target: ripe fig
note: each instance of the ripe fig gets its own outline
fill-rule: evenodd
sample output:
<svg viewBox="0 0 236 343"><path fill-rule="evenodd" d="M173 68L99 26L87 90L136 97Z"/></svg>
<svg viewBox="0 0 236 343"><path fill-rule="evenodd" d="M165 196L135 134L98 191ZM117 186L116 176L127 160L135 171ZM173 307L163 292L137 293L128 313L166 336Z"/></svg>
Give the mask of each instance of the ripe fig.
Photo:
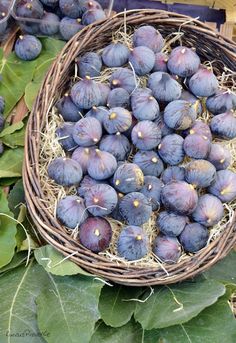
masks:
<svg viewBox="0 0 236 343"><path fill-rule="evenodd" d="M76 143L81 146L87 147L95 145L99 142L102 136L102 127L100 123L96 118L91 117L87 117L79 120L74 126L73 134L73 138Z"/></svg>
<svg viewBox="0 0 236 343"><path fill-rule="evenodd" d="M156 237L156 238L153 243L153 253L160 259L164 262L168 264L178 263L177 262L181 255L181 247L178 241L175 237L169 237L161 234Z"/></svg>
<svg viewBox="0 0 236 343"><path fill-rule="evenodd" d="M81 1L79 0L59 0L59 7L64 16L65 16L76 19L77 18L81 17L83 13L83 10L81 6Z"/></svg>
<svg viewBox="0 0 236 343"><path fill-rule="evenodd" d="M210 142L212 140L212 136L210 128L207 124L200 120L197 120L193 126L188 130L187 129L187 134L196 134L201 135L207 137Z"/></svg>
<svg viewBox="0 0 236 343"><path fill-rule="evenodd" d="M151 120L151 121L157 118L159 114L160 111L158 103L154 97L152 96L152 92L150 89L146 88L138 88L132 93L131 100L132 114L139 120Z"/></svg>
<svg viewBox="0 0 236 343"><path fill-rule="evenodd" d="M103 121L103 125L107 132L111 134L119 132L124 132L129 129L132 123L132 118L131 113L127 110L121 107L114 107L109 110L109 111L105 113Z"/></svg>
<svg viewBox="0 0 236 343"><path fill-rule="evenodd" d="M106 107L101 106L97 107L98 106L94 106L86 113L86 117L92 117L97 119L101 124L102 126L104 118L105 114L109 111Z"/></svg>
<svg viewBox="0 0 236 343"><path fill-rule="evenodd" d="M43 7L40 1L38 0L18 0L16 4L15 12L17 16L23 18L21 17L35 19L40 19L43 17L44 11Z"/></svg>
<svg viewBox="0 0 236 343"><path fill-rule="evenodd" d="M160 52L159 52L155 54L155 62L154 67L152 71L155 72L159 71L163 72L167 72L167 67L168 55L164 53Z"/></svg>
<svg viewBox="0 0 236 343"><path fill-rule="evenodd" d="M122 163L117 169L114 175L113 182L113 183L115 187L119 192L127 194L127 193L140 191L143 186L144 182L144 176L142 171L136 164L132 163Z"/></svg>
<svg viewBox="0 0 236 343"><path fill-rule="evenodd" d="M101 151L97 149L96 149L92 155L88 162L88 175L97 180L104 180L112 176L116 170L117 168L117 162L114 156L109 153L105 151Z"/></svg>
<svg viewBox="0 0 236 343"><path fill-rule="evenodd" d="M45 35L49 36L54 35L59 31L59 27L60 19L56 14L48 12L45 12L42 18L42 21L39 26L41 32Z"/></svg>
<svg viewBox="0 0 236 343"><path fill-rule="evenodd" d="M141 227L135 226L126 226L121 232L118 238L117 245L117 250L119 255L129 261L133 261L138 260L142 258L146 255L147 255L149 248L149 242L148 237L145 232Z"/></svg>
<svg viewBox="0 0 236 343"><path fill-rule="evenodd" d="M116 88L112 90L111 90L108 96L107 102L107 106L111 108L116 107L121 107L125 108L129 107L130 101L130 96L128 92L123 88Z"/></svg>
<svg viewBox="0 0 236 343"><path fill-rule="evenodd" d="M135 146L139 149L146 150L151 150L157 147L161 140L161 132L157 125L153 122L148 120L144 120L137 123L134 127L131 134L132 141Z"/></svg>
<svg viewBox="0 0 236 343"><path fill-rule="evenodd" d="M148 73L153 69L155 62L155 55L153 51L147 47L145 46L139 46L130 50L129 59L129 61L134 69L136 74L139 76L143 76Z"/></svg>
<svg viewBox="0 0 236 343"><path fill-rule="evenodd" d="M207 108L211 113L215 115L219 114L224 113L231 110L232 109L236 110L236 95L229 90L221 89L216 92L216 94L207 98L206 103Z"/></svg>
<svg viewBox="0 0 236 343"><path fill-rule="evenodd" d="M107 106L108 98L108 96L111 90L109 86L110 85L108 85L104 83L97 82L97 84L99 88L101 95L101 99L99 105L100 106Z"/></svg>
<svg viewBox="0 0 236 343"><path fill-rule="evenodd" d="M195 159L203 159L207 158L211 148L211 143L206 136L204 136L197 134L190 134L185 138L184 142L183 147L186 154L188 156Z"/></svg>
<svg viewBox="0 0 236 343"><path fill-rule="evenodd" d="M102 66L102 62L101 58L97 53L93 52L87 52L82 56L77 59L77 63L79 68L79 75L81 78L85 78L86 76L95 77L99 76L101 71Z"/></svg>
<svg viewBox="0 0 236 343"><path fill-rule="evenodd" d="M207 227L208 227L212 226L216 224L223 218L224 214L224 209L222 204L220 200L215 196L209 194L205 194L200 197L199 198L198 204L195 210L192 214L193 219L197 222Z"/></svg>
<svg viewBox="0 0 236 343"><path fill-rule="evenodd" d="M170 166L172 167L167 167L162 174L162 176L161 178L164 184L166 184L173 181L184 181L185 179L185 170L183 167L175 166Z"/></svg>
<svg viewBox="0 0 236 343"><path fill-rule="evenodd" d="M129 51L128 47L123 44L118 42L119 43L113 43L107 46L103 49L102 58L103 62L106 66L111 68L114 67L120 67L122 66L128 62Z"/></svg>
<svg viewBox="0 0 236 343"><path fill-rule="evenodd" d="M153 26L145 25L147 26L142 26L135 31L133 37L133 43L135 47L141 46L145 46L152 50L156 53L161 51L164 45L164 40L161 34Z"/></svg>
<svg viewBox="0 0 236 343"><path fill-rule="evenodd" d="M221 170L216 172L216 176L214 181L212 183L208 189L209 193L210 193L216 196L223 202L229 202L235 199L236 197L236 174L233 172L229 170Z"/></svg>
<svg viewBox="0 0 236 343"><path fill-rule="evenodd" d="M79 18L76 19L68 17L64 17L60 22L59 28L62 38L67 41L71 39L73 36L84 28L84 25L81 24L81 19Z"/></svg>
<svg viewBox="0 0 236 343"><path fill-rule="evenodd" d="M168 68L172 74L175 74L182 77L187 77L191 76L195 73L196 73L200 65L200 59L196 52L190 48L183 46L178 46L171 51L167 64Z"/></svg>
<svg viewBox="0 0 236 343"><path fill-rule="evenodd" d="M193 106L195 110L197 113L197 115L201 115L203 111L200 99L199 99L193 95L193 94L186 90L182 90L181 96L180 99L183 100L190 102Z"/></svg>
<svg viewBox="0 0 236 343"><path fill-rule="evenodd" d="M118 200L117 194L115 190L110 185L104 184L94 184L90 189L84 196L86 207L90 213L94 216L106 216L110 214L115 208L117 204Z"/></svg>
<svg viewBox="0 0 236 343"><path fill-rule="evenodd" d="M216 172L214 165L209 162L208 161L199 159L200 160L194 160L189 163L188 164L185 168L185 177L186 181L195 187L198 187L203 188L207 187L215 180Z"/></svg>
<svg viewBox="0 0 236 343"><path fill-rule="evenodd" d="M133 71L127 68L119 68L111 75L110 80L111 88L123 88L129 92L130 94L136 87L136 80Z"/></svg>
<svg viewBox="0 0 236 343"><path fill-rule="evenodd" d="M236 118L233 111L227 111L229 112L222 113L215 116L211 119L210 126L212 133L222 138L227 139L234 139L236 136Z"/></svg>
<svg viewBox="0 0 236 343"><path fill-rule="evenodd" d="M80 183L78 188L77 186L77 194L82 197L83 197L87 194L86 193L90 191L91 187L97 184L105 184L106 181L104 180L96 180L87 175L86 174Z"/></svg>
<svg viewBox="0 0 236 343"><path fill-rule="evenodd" d="M82 24L85 25L89 25L95 22L95 21L99 21L105 19L106 19L106 17L105 13L102 9L98 9L94 8L95 9L91 9L85 12L82 17Z"/></svg>
<svg viewBox="0 0 236 343"><path fill-rule="evenodd" d="M188 215L192 213L195 209L197 207L198 197L197 193L193 186L183 181L173 181L163 186L161 194L161 199L164 206L167 210L182 215Z"/></svg>
<svg viewBox="0 0 236 343"><path fill-rule="evenodd" d="M40 54L42 49L42 45L39 39L34 36L30 35L20 35L15 44L15 52L17 57L21 59L26 61L30 61L36 59Z"/></svg>
<svg viewBox="0 0 236 343"><path fill-rule="evenodd" d="M160 198L161 190L163 186L163 184L161 180L154 176L145 176L144 179L144 185L140 191L141 193L145 195L150 202L152 206L152 210L155 211L159 209L160 207Z"/></svg>
<svg viewBox="0 0 236 343"><path fill-rule="evenodd" d="M206 246L208 239L209 236L207 228L198 223L194 223L186 225L179 238L182 245L185 251L192 253L194 253L200 250L204 247Z"/></svg>
<svg viewBox="0 0 236 343"><path fill-rule="evenodd" d="M217 171L220 170L226 169L230 166L231 162L231 154L229 150L227 148L220 144L211 144L211 147L210 152L207 159L210 162L214 165Z"/></svg>
<svg viewBox="0 0 236 343"><path fill-rule="evenodd" d="M202 97L208 97L215 94L217 92L219 85L218 81L212 70L204 67L205 68L201 68L190 78L189 83L189 87L191 91L195 96Z"/></svg>
<svg viewBox="0 0 236 343"><path fill-rule="evenodd" d="M95 147L77 147L72 154L71 158L79 163L82 169L84 175L85 174L87 173L88 164L89 160L91 157L94 151Z"/></svg>
<svg viewBox="0 0 236 343"><path fill-rule="evenodd" d="M88 216L87 212L85 208L84 201L82 198L75 196L65 196L67 197L63 198L58 202L56 210L56 216L59 221L68 228L70 229L74 229L82 223Z"/></svg>
<svg viewBox="0 0 236 343"><path fill-rule="evenodd" d="M78 146L75 142L73 138L73 135L74 123L67 122L60 125L56 130L56 135L58 138L58 140L62 147L65 151L72 151Z"/></svg>
<svg viewBox="0 0 236 343"><path fill-rule="evenodd" d="M83 110L75 105L68 93L67 93L56 103L56 107L61 115L65 121L74 122L76 122L82 118L83 114Z"/></svg>
<svg viewBox="0 0 236 343"><path fill-rule="evenodd" d="M182 162L184 158L184 154L183 145L184 140L180 135L174 134L169 134L171 135L166 135L161 141L158 147L158 152L161 158L164 162L169 164L172 165L176 165Z"/></svg>
<svg viewBox="0 0 236 343"><path fill-rule="evenodd" d="M60 157L53 160L52 161L48 166L48 176L58 184L64 186L70 186L79 184L82 178L82 169L79 163L69 158L64 158Z"/></svg>
<svg viewBox="0 0 236 343"><path fill-rule="evenodd" d="M106 151L112 154L117 160L118 161L122 161L126 160L127 157L131 150L131 146L129 141L127 137L123 135L118 132L114 135L108 135L104 136L100 142L99 149L103 151Z"/></svg>
<svg viewBox="0 0 236 343"><path fill-rule="evenodd" d="M157 118L157 119L154 120L154 121L157 125L161 131L162 137L162 138L173 133L174 131L174 130L168 127L164 121L163 114L164 113L160 113Z"/></svg>
<svg viewBox="0 0 236 343"><path fill-rule="evenodd" d="M188 217L186 216L179 215L172 212L165 211L161 211L157 219L157 225L161 232L165 235L173 237L178 236L179 236L188 222Z"/></svg>
<svg viewBox="0 0 236 343"><path fill-rule="evenodd" d="M181 85L175 80L167 73L163 72L154 72L149 76L148 83L148 87L152 90L153 94L157 101L166 102L171 102L171 101L179 99L181 95L182 89Z"/></svg>
<svg viewBox="0 0 236 343"><path fill-rule="evenodd" d="M171 102L165 107L164 114L164 120L167 126L173 129L178 130L185 130L189 128L194 124L197 117L197 114L192 104L184 100L176 100Z"/></svg>
<svg viewBox="0 0 236 343"><path fill-rule="evenodd" d="M111 241L112 235L112 230L111 226L108 221L103 218L97 217L90 217L85 220L80 227L79 234L79 239L82 245L88 249L92 251L97 253L103 251L108 248Z"/></svg>
<svg viewBox="0 0 236 343"><path fill-rule="evenodd" d="M86 78L74 84L74 85L71 90L71 96L72 100L75 104L75 105L84 109L89 109L94 106L98 106L101 100L101 94L100 89L96 82L93 79L92 81L88 75Z"/></svg>
<svg viewBox="0 0 236 343"><path fill-rule="evenodd" d="M134 155L133 162L134 163L140 167L144 175L146 175L159 176L162 172L164 168L163 162L155 151L139 151Z"/></svg>

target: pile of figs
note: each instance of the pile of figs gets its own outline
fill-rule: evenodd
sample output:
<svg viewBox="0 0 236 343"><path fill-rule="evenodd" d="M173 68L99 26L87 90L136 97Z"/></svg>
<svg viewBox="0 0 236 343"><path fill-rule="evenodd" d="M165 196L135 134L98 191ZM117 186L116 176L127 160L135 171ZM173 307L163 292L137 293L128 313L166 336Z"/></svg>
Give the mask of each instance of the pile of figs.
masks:
<svg viewBox="0 0 236 343"><path fill-rule="evenodd" d="M68 231L78 230L78 239L85 248L97 253L108 249L112 239L113 231L110 218L123 224L115 244L116 255L128 261L136 261L152 254L165 263L176 263L183 253L195 253L207 245L211 228L225 216L223 203L235 201L236 195L236 174L228 168L232 165L231 154L223 140L233 140L236 136L236 95L227 89L220 88L217 78L212 69L203 65L195 50L186 46L177 46L168 54L162 52L165 42L158 30L151 26L140 26L132 35L132 48L121 42L113 42L104 48L100 53L88 52L76 59L79 76L68 91L56 104L57 112L63 120L56 132L57 138L65 152L65 157L58 156L48 164L48 176L57 184L65 187L66 191L76 189L77 193L60 199L56 206L56 217ZM111 74L109 82L98 82L101 73L108 67ZM155 238L150 238L150 231L145 228L155 220ZM210 119L208 123L202 119L202 113L208 111ZM139 86L146 80L146 87Z"/></svg>

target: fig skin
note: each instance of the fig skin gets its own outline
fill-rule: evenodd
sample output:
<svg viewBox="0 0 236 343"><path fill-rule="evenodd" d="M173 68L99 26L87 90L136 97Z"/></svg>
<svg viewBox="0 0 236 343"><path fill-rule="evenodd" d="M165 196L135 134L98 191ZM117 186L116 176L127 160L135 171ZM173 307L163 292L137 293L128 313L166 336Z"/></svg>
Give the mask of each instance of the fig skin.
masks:
<svg viewBox="0 0 236 343"><path fill-rule="evenodd" d="M123 135L118 132L117 134L113 135L107 135L102 138L99 145L99 149L103 151L106 151L112 154L117 160L118 161L122 161L126 160L126 159L129 154L131 150L131 146L129 141L127 137Z"/></svg>
<svg viewBox="0 0 236 343"><path fill-rule="evenodd" d="M85 220L86 220L88 216L87 212L85 208L84 201L82 198L75 196L65 196L67 197L63 198L58 202L56 210L56 216L59 221L68 228L70 229L74 229L79 225Z"/></svg>
<svg viewBox="0 0 236 343"><path fill-rule="evenodd" d="M88 117L92 117L97 119L101 124L102 126L104 118L104 117L109 110L107 110L109 109L103 106L97 106L99 107L93 106L86 114L86 118Z"/></svg>
<svg viewBox="0 0 236 343"><path fill-rule="evenodd" d="M182 90L182 91L181 95L180 100L184 100L189 102L192 103L192 104L196 111L198 116L200 116L201 115L203 111L201 101L190 92L186 90Z"/></svg>
<svg viewBox="0 0 236 343"><path fill-rule="evenodd" d="M197 117L197 114L192 104L184 100L177 100L173 101L167 105L164 111L164 120L167 126L173 129L178 130L185 130L193 126Z"/></svg>
<svg viewBox="0 0 236 343"><path fill-rule="evenodd" d="M85 201L86 207L90 213L94 216L106 216L113 212L113 211L117 205L118 199L116 191L110 185L104 184L95 184L95 185L91 187L87 193L85 195Z"/></svg>
<svg viewBox="0 0 236 343"><path fill-rule="evenodd" d="M82 245L86 248L96 253L103 251L108 248L111 241L112 235L112 230L111 226L108 221L103 218L97 217L89 217L84 221L80 227L79 234L79 239Z"/></svg>
<svg viewBox="0 0 236 343"><path fill-rule="evenodd" d="M52 13L46 12L42 18L42 21L39 27L41 32L45 35L49 36L54 35L59 31L59 27L60 19L56 14Z"/></svg>
<svg viewBox="0 0 236 343"><path fill-rule="evenodd" d="M77 122L79 120L83 117L83 110L75 105L70 96L67 92L61 99L60 98L56 104L56 107L58 111L65 121L73 122Z"/></svg>
<svg viewBox="0 0 236 343"><path fill-rule="evenodd" d="M81 19L74 19L69 17L65 17L61 19L59 26L59 30L62 37L65 41L66 41L70 40L73 36L84 28L84 25L81 24Z"/></svg>
<svg viewBox="0 0 236 343"><path fill-rule="evenodd" d="M195 73L196 73L200 65L200 59L196 52L189 48L184 46L180 46L175 48L171 51L167 64L168 68L172 74L174 74L183 77L187 77L191 76Z"/></svg>
<svg viewBox="0 0 236 343"><path fill-rule="evenodd" d="M198 159L200 160L194 160L189 163L188 164L185 168L185 178L187 182L193 185L193 187L198 187L203 188L207 187L215 180L216 174L216 170L213 164L212 165L209 161Z"/></svg>
<svg viewBox="0 0 236 343"><path fill-rule="evenodd" d="M192 253L194 253L200 250L204 247L206 246L208 239L209 236L207 228L202 225L198 223L193 223L186 225L184 229L179 237L181 243L185 251Z"/></svg>
<svg viewBox="0 0 236 343"><path fill-rule="evenodd" d="M209 194L205 194L200 197L199 198L198 204L195 210L192 214L194 221L199 223L207 227L210 227L216 224L223 218L224 214L224 209L222 204L220 200L215 196Z"/></svg>
<svg viewBox="0 0 236 343"><path fill-rule="evenodd" d="M88 75L86 78L74 84L71 90L71 96L72 100L75 104L75 105L84 109L89 109L94 106L98 106L101 100L101 94L100 89L96 82L93 79L92 81Z"/></svg>
<svg viewBox="0 0 236 343"><path fill-rule="evenodd" d="M100 123L96 118L91 117L87 117L81 119L75 124L73 132L73 138L76 143L81 146L85 147L89 147L97 144L100 140L102 136L102 127Z"/></svg>
<svg viewBox="0 0 236 343"><path fill-rule="evenodd" d="M139 76L143 76L150 72L153 68L155 63L155 55L153 51L147 47L145 46L137 46L139 47L132 48L130 51L129 58L129 62L133 67L135 71L135 73Z"/></svg>
<svg viewBox="0 0 236 343"><path fill-rule="evenodd" d="M166 135L161 141L158 147L158 152L162 160L170 165L176 165L182 162L184 158L184 154L183 145L184 140L180 135L174 134L169 134L171 135Z"/></svg>
<svg viewBox="0 0 236 343"><path fill-rule="evenodd" d="M149 77L148 82L148 86L152 91L154 96L158 102L169 102L180 99L181 94L182 90L182 86L167 73L163 72L153 72Z"/></svg>
<svg viewBox="0 0 236 343"><path fill-rule="evenodd" d="M214 115L224 113L231 110L231 109L235 110L236 108L236 95L230 91L225 89L221 89L216 92L216 94L207 98L206 103L207 109Z"/></svg>
<svg viewBox="0 0 236 343"><path fill-rule="evenodd" d="M71 151L75 150L78 146L75 141L74 142L73 135L74 123L68 122L61 124L56 130L56 135L58 139L59 142L64 150L68 152Z"/></svg>
<svg viewBox="0 0 236 343"><path fill-rule="evenodd" d="M48 166L48 176L58 184L60 185L69 187L74 185L78 185L80 182L82 178L82 169L79 163L69 158L66 158L60 157L53 160L52 161Z"/></svg>
<svg viewBox="0 0 236 343"><path fill-rule="evenodd" d="M116 170L117 168L117 162L114 156L106 151L102 151L98 149L95 149L94 152L88 162L88 172L89 176L90 176L96 180L104 180L112 176Z"/></svg>
<svg viewBox="0 0 236 343"><path fill-rule="evenodd" d="M163 184L161 180L154 176L149 176L149 175L144 177L144 185L140 191L140 192L146 196L151 203L152 207L152 210L155 211L159 209L160 207L160 198L161 190L163 186Z"/></svg>
<svg viewBox="0 0 236 343"><path fill-rule="evenodd" d="M211 147L211 143L206 136L204 136L196 134L191 134L187 136L186 137L184 141L183 147L186 154L188 156L195 159L206 159L209 154Z"/></svg>
<svg viewBox="0 0 236 343"><path fill-rule="evenodd" d="M116 88L112 90L111 90L109 94L108 93L107 106L111 108L118 107L128 108L130 103L130 96L128 92L123 88Z"/></svg>
<svg viewBox="0 0 236 343"><path fill-rule="evenodd" d="M207 124L200 120L197 120L193 126L188 130L186 130L186 135L191 134L196 134L201 135L208 138L209 141L212 141L212 134L210 128ZM185 135L185 132L184 133Z"/></svg>
<svg viewBox="0 0 236 343"><path fill-rule="evenodd" d="M31 61L37 58L40 54L42 50L42 45L39 39L34 36L28 34L26 35L20 35L15 44L15 52L16 56L22 60L27 61Z"/></svg>
<svg viewBox="0 0 236 343"><path fill-rule="evenodd" d="M120 213L124 219L124 221L130 225L137 225L137 226L141 225L145 223L150 219L152 212L152 207L151 203L147 197L143 194L138 192L132 192L128 194L127 194L120 200L119 209Z"/></svg>
<svg viewBox="0 0 236 343"><path fill-rule="evenodd" d="M145 46L152 50L155 53L160 52L164 45L164 40L161 34L152 26L147 25L139 28L134 32L133 39L133 45L136 47L141 46Z"/></svg>
<svg viewBox="0 0 236 343"><path fill-rule="evenodd" d="M104 114L103 123L103 125L105 129L109 134L113 134L119 132L124 132L129 129L132 123L132 116L130 112L124 108L120 107L113 107L115 108L111 108L108 112Z"/></svg>
<svg viewBox="0 0 236 343"><path fill-rule="evenodd" d="M162 138L175 132L174 131L174 130L168 127L164 121L163 114L164 113L160 113L157 118L153 121L157 124L158 127L161 131Z"/></svg>
<svg viewBox="0 0 236 343"><path fill-rule="evenodd" d="M154 120L159 117L160 110L159 105L155 98L152 96L152 92L150 89L146 88L138 88L132 93L131 97L131 101L132 113L134 117L140 121L145 120Z"/></svg>
<svg viewBox="0 0 236 343"><path fill-rule="evenodd" d="M163 234L171 237L175 237L180 235L186 225L189 221L188 217L186 216L179 215L171 212L165 211L161 211L163 212L160 212L158 217L157 220L157 226Z"/></svg>
<svg viewBox="0 0 236 343"><path fill-rule="evenodd" d="M17 2L16 7L16 15L20 17L30 18L35 19L40 19L43 17L44 11L43 6L40 1L36 0L21 0Z"/></svg>
<svg viewBox="0 0 236 343"><path fill-rule="evenodd" d="M119 68L111 75L110 79L110 83L111 89L116 88L124 88L128 93L132 93L136 87L136 79L134 74L133 71L127 68Z"/></svg>
<svg viewBox="0 0 236 343"><path fill-rule="evenodd" d="M91 187L97 184L105 184L106 182L106 180L96 180L87 175L85 175L83 179L81 181L78 187L77 188L77 194L82 197L84 197L85 196L87 192L89 192Z"/></svg>
<svg viewBox="0 0 236 343"><path fill-rule="evenodd" d="M95 148L96 147L89 147L91 148L85 147L77 147L72 154L71 158L79 163L82 169L84 175L85 174L87 173L88 164L89 160L90 159Z"/></svg>
<svg viewBox="0 0 236 343"><path fill-rule="evenodd" d="M183 167L175 166L169 166L171 167L167 167L163 172L161 178L164 184L166 184L173 181L184 181L185 179L185 170Z"/></svg>
<svg viewBox="0 0 236 343"><path fill-rule="evenodd" d="M208 97L215 94L217 92L219 85L218 81L212 70L202 67L190 78L189 83L189 88L194 95L200 97Z"/></svg>
<svg viewBox="0 0 236 343"><path fill-rule="evenodd" d="M133 159L133 163L137 164L141 169L144 175L147 176L145 175L159 176L162 172L164 170L164 166L162 161L156 152L151 150L152 151L142 151L140 150L135 154Z"/></svg>
<svg viewBox="0 0 236 343"><path fill-rule="evenodd" d="M107 106L108 96L111 90L111 89L108 84L97 82L97 84L99 88L101 94L101 98L99 104L99 106Z"/></svg>
<svg viewBox="0 0 236 343"><path fill-rule="evenodd" d="M172 264L177 263L181 255L181 247L178 241L175 237L171 237L161 234L159 234L156 238L153 243L153 253L160 259L164 262L168 264Z"/></svg>
<svg viewBox="0 0 236 343"><path fill-rule="evenodd" d="M161 132L157 125L154 122L146 120L145 120L138 122L134 127L131 134L131 138L133 143L138 149L145 150L151 150L157 147L161 140Z"/></svg>
<svg viewBox="0 0 236 343"><path fill-rule="evenodd" d="M106 17L105 13L102 9L98 9L94 8L85 12L82 17L82 24L85 25L89 25L95 22L96 21L98 21L106 19Z"/></svg>
<svg viewBox="0 0 236 343"><path fill-rule="evenodd" d="M182 215L188 215L192 213L197 206L198 200L198 195L196 191L193 186L183 181L173 181L163 186L161 194L161 199L164 206L166 210Z"/></svg>
<svg viewBox="0 0 236 343"><path fill-rule="evenodd" d="M77 18L82 16L83 12L82 8L80 5L79 0L59 0L59 7L61 11L64 15L65 16L76 19Z"/></svg>
<svg viewBox="0 0 236 343"><path fill-rule="evenodd" d="M222 138L230 140L230 139L234 139L236 136L236 118L233 111L227 111L229 112L222 113L215 116L211 119L210 126L212 133Z"/></svg>
<svg viewBox="0 0 236 343"><path fill-rule="evenodd" d="M92 52L87 52L89 53L86 53L82 56L78 58L77 62L79 69L79 75L81 78L85 78L86 76L95 77L99 76L101 71L102 65L102 61L100 56L96 53Z"/></svg>
<svg viewBox="0 0 236 343"><path fill-rule="evenodd" d="M1 115L4 111L5 107L5 100L2 95L1 97L0 95L0 113Z"/></svg>
<svg viewBox="0 0 236 343"><path fill-rule="evenodd" d="M217 197L223 202L229 202L233 201L236 197L236 174L233 172L229 170L221 170L216 172L216 176L214 181L212 183L208 189L209 192Z"/></svg>
<svg viewBox="0 0 236 343"><path fill-rule="evenodd" d="M214 165L217 171L220 170L226 169L230 166L231 162L231 154L229 150L227 148L220 144L217 144L213 143L212 145L211 143L211 148L207 159L210 162Z"/></svg>
<svg viewBox="0 0 236 343"><path fill-rule="evenodd" d="M119 255L129 261L133 261L138 260L142 258L146 255L147 255L149 248L149 242L148 237L146 233L141 227L135 226L126 226L121 232L118 238L117 245L117 250Z"/></svg>
<svg viewBox="0 0 236 343"><path fill-rule="evenodd" d="M119 43L114 43L110 44L103 49L102 58L103 62L106 66L111 68L114 67L121 67L128 62L129 51L128 47L123 44L118 42Z"/></svg>
<svg viewBox="0 0 236 343"><path fill-rule="evenodd" d="M144 176L142 171L139 167L139 166L133 163L122 163L117 169L114 175L113 180L114 187L120 192L126 194L131 192L135 192L140 191L144 184Z"/></svg>
<svg viewBox="0 0 236 343"><path fill-rule="evenodd" d="M168 69L167 68L168 55L164 53L160 52L159 52L155 54L155 63L152 71L154 72L158 71L167 72Z"/></svg>

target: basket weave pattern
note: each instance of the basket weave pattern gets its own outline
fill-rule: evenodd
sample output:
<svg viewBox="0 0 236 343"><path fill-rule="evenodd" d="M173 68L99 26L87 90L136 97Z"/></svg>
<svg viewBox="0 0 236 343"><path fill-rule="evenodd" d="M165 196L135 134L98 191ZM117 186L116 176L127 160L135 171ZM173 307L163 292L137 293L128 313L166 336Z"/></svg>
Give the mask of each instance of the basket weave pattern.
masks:
<svg viewBox="0 0 236 343"><path fill-rule="evenodd" d="M226 255L236 243L236 233L235 228L236 214L234 214L233 220L221 234L205 248L196 254L173 265L166 265L164 269L157 264L156 268L145 268L133 265L129 267L124 263L118 263L109 261L104 257L87 250L79 242L74 240L47 209L43 201L44 195L40 185L39 160L41 132L44 130L46 119L50 109L57 99L57 94L68 86L69 78L73 71L74 58L88 51L96 51L102 48L110 42L112 37L112 31L118 30L124 23L124 14L119 14L114 17L87 27L68 42L48 72L37 98L28 123L25 145L25 155L23 176L27 205L32 219L43 238L66 256L73 254L70 259L91 273L121 284L136 286L167 284L178 282L193 277L197 274L209 268ZM157 25L159 30L164 36L179 30L184 33L182 40L184 45L195 47L202 60L218 60L214 65L214 72L219 74L223 72L224 65L232 71L236 71L236 45L231 41L223 37L201 22L179 14L156 10L128 11L125 16L127 25L136 26L144 24Z"/></svg>

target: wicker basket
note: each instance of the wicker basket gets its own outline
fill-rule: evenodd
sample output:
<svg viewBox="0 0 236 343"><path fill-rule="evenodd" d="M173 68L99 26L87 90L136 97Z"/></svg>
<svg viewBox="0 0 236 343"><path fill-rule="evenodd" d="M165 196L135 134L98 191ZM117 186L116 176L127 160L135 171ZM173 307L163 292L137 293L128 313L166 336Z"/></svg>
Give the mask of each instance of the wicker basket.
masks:
<svg viewBox="0 0 236 343"><path fill-rule="evenodd" d="M27 205L32 218L39 232L46 241L66 256L73 254L70 258L77 264L91 273L121 284L136 286L140 286L175 283L195 276L213 265L227 254L236 242L236 234L235 229L236 215L219 237L198 253L173 265L165 265L164 269L160 266L153 268L145 268L133 265L129 267L124 263L109 262L105 257L93 253L82 247L78 241L74 240L53 216L48 212L44 202L44 195L40 184L39 169L39 150L41 135L40 133L44 128L49 109L57 99L55 97L59 89L65 89L68 80L68 76L72 70L75 57L87 51L102 49L111 40L112 30L118 30L124 22L124 14L120 13L114 17L87 27L69 41L47 74L33 108L28 124L25 146L25 157L23 175ZM218 59L220 61L214 64L214 73L223 73L223 64L233 71L236 71L236 45L231 41L223 37L201 22L179 14L156 10L139 10L126 12L126 21L128 26L135 26L145 24L158 25L158 30L165 36L180 29L185 34L182 38L183 44L195 47L199 55L206 60Z"/></svg>

